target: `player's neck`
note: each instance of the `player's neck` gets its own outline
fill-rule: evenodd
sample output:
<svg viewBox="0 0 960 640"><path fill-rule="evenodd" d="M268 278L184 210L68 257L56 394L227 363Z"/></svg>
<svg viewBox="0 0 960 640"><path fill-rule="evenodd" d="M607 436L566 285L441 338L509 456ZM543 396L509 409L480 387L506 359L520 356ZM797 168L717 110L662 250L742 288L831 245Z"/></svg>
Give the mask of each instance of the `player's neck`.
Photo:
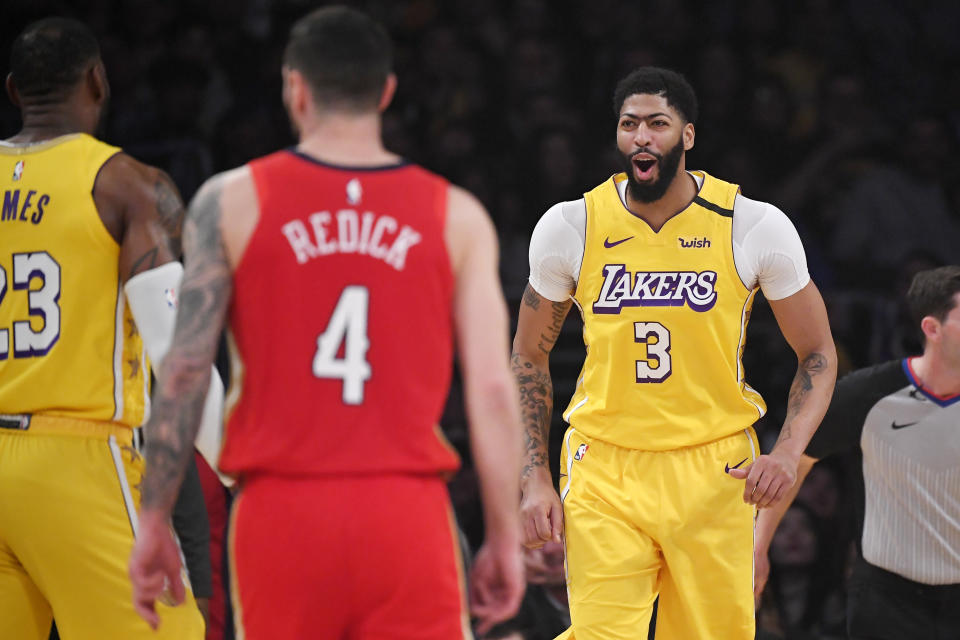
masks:
<svg viewBox="0 0 960 640"><path fill-rule="evenodd" d="M635 199L631 196L630 189L626 189L626 203L630 211L647 222L655 231L659 231L666 221L689 206L697 194L698 189L696 181L685 169L682 162L678 172L663 197L653 202L643 202Z"/></svg>
<svg viewBox="0 0 960 640"><path fill-rule="evenodd" d="M378 113L360 115L337 113L328 113L311 119L302 125L298 150L312 157L331 164L347 166L380 166L399 162L401 158L385 149L382 142L380 117Z"/></svg>
<svg viewBox="0 0 960 640"><path fill-rule="evenodd" d="M940 397L950 397L960 394L960 371L955 367L951 367L949 363L937 353L927 350L921 356L914 358L911 362L911 368L920 385L929 392Z"/></svg>
<svg viewBox="0 0 960 640"><path fill-rule="evenodd" d="M24 105L22 112L23 126L17 134L6 140L12 143L25 143L38 142L73 133L91 133L81 117L77 114L76 110L66 105L44 105L28 106Z"/></svg>

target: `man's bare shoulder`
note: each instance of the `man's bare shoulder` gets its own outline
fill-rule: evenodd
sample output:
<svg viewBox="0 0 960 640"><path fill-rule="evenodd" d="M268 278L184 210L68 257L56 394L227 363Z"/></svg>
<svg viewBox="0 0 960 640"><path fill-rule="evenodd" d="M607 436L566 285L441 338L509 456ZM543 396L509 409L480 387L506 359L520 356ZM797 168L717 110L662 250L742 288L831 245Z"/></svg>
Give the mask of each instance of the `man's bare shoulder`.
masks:
<svg viewBox="0 0 960 640"><path fill-rule="evenodd" d="M93 193L95 202L102 219L110 232L119 242L122 231L130 222L138 218L155 218L173 241L178 242L181 234L184 212L184 206L177 187L168 174L159 168L141 162L124 152L118 152L106 161L101 168L94 184Z"/></svg>
<svg viewBox="0 0 960 640"><path fill-rule="evenodd" d="M479 228L492 227L492 223L486 209L477 197L467 190L451 183L448 188L448 227L455 227L464 231L475 230Z"/></svg>
<svg viewBox="0 0 960 640"><path fill-rule="evenodd" d="M162 170L139 161L128 154L121 151L110 157L101 168L94 186L94 191L97 196L122 202L133 197L141 197L143 193L152 194L157 188L158 183L167 184L173 184L172 179Z"/></svg>
<svg viewBox="0 0 960 640"><path fill-rule="evenodd" d="M458 272L467 255L474 252L488 250L497 251L497 243L496 232L492 221L484 206L474 195L465 189L452 184L448 186L447 219L445 236L454 272Z"/></svg>

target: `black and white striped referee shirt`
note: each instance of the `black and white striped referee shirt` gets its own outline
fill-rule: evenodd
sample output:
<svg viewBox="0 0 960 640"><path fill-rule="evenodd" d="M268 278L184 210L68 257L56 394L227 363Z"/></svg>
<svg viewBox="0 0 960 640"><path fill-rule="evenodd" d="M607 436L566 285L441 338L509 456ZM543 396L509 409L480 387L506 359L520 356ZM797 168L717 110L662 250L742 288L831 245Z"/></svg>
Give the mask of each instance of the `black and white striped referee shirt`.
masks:
<svg viewBox="0 0 960 640"><path fill-rule="evenodd" d="M817 459L858 446L862 453L863 496L862 555L871 564L919 583L934 585L960 584L960 395L947 398L935 396L919 384L910 367L909 359L886 363L849 374L839 382L828 412L805 452Z"/></svg>

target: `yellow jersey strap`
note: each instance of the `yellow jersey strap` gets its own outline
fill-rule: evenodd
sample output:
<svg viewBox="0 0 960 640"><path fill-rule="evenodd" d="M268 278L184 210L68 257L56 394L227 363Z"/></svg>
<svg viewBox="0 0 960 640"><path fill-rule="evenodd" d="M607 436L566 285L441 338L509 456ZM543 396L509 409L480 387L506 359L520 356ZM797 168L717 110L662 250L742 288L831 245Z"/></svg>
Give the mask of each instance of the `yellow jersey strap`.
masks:
<svg viewBox="0 0 960 640"><path fill-rule="evenodd" d="M691 171L691 173L702 178L702 184L699 192L692 201L698 205L717 214L727 217L732 217L735 199L740 190L739 185L727 182L714 177L703 171Z"/></svg>

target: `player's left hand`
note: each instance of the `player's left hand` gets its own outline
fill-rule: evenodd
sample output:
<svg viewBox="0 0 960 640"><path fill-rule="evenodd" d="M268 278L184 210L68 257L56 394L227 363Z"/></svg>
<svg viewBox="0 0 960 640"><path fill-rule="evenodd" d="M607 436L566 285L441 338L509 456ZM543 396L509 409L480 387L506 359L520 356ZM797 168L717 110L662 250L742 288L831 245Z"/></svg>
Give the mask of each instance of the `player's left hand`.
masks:
<svg viewBox="0 0 960 640"><path fill-rule="evenodd" d="M129 573L133 587L133 602L135 610L155 631L161 622L155 607L158 598L162 603L172 606L182 603L185 597L185 589L181 575L181 567L180 554L167 519L151 513L141 513L139 529L129 564Z"/></svg>
<svg viewBox="0 0 960 640"><path fill-rule="evenodd" d="M796 482L799 458L775 450L769 454L761 456L748 466L738 469L730 468L729 473L734 478L746 480L743 498L745 503L755 505L759 508L766 508L777 504L780 500Z"/></svg>

